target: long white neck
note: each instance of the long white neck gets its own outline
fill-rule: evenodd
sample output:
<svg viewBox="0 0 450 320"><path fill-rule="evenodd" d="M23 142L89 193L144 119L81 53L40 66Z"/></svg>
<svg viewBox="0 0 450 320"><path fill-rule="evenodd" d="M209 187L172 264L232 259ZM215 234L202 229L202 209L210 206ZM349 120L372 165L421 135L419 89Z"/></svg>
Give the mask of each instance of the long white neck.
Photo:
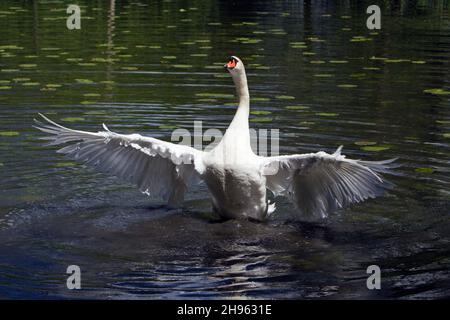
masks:
<svg viewBox="0 0 450 320"><path fill-rule="evenodd" d="M250 100L246 74L245 69L241 69L238 73L232 74L233 80L235 85L239 103L236 113L229 127L230 128L244 130L249 134L248 130L249 130L248 120L249 116L249 100Z"/></svg>
<svg viewBox="0 0 450 320"><path fill-rule="evenodd" d="M237 110L234 117L227 130L221 142L221 144L225 151L224 155L226 162L239 161L247 158L249 154L253 154L250 137L249 124L249 93L245 71L244 68L235 73L231 73L234 81L239 102Z"/></svg>

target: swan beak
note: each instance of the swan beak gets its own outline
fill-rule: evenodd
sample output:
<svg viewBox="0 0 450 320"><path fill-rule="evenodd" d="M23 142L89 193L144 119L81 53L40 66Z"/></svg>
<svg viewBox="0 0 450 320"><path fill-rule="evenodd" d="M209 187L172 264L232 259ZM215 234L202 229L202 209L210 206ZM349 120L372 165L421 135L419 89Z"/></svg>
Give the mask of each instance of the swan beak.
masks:
<svg viewBox="0 0 450 320"><path fill-rule="evenodd" d="M227 63L227 64L224 65L224 68L228 69L232 69L236 67L237 61L235 58L231 57Z"/></svg>

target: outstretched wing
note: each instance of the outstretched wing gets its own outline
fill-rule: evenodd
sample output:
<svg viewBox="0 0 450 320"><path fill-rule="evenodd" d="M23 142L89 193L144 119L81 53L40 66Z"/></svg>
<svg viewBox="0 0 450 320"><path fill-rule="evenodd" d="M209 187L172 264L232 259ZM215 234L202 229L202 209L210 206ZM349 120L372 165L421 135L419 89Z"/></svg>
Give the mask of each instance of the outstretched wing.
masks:
<svg viewBox="0 0 450 320"><path fill-rule="evenodd" d="M361 202L368 198L372 198L382 193L383 189L391 184L383 179L378 173L386 173L397 165L391 163L397 159L381 161L366 161L346 159L341 153L342 146L333 154L322 152L308 154L272 157L262 158L263 172L267 179L267 188L277 195L283 195L291 199L299 210L304 214L315 215L326 217L329 212L353 203Z"/></svg>
<svg viewBox="0 0 450 320"><path fill-rule="evenodd" d="M50 135L41 139L51 140L47 145L59 145L68 143L70 144L58 150L58 153L63 153L74 159L79 160L102 172L109 173L137 185L142 192L154 196L158 196L172 204L177 205L183 200L184 192L189 182L199 178L195 165L201 158L202 152L190 147L171 143L137 134L122 135L112 132L103 124L104 130L96 133L69 129L54 122L43 115L38 114L44 119L45 123L35 120L36 124L34 127Z"/></svg>

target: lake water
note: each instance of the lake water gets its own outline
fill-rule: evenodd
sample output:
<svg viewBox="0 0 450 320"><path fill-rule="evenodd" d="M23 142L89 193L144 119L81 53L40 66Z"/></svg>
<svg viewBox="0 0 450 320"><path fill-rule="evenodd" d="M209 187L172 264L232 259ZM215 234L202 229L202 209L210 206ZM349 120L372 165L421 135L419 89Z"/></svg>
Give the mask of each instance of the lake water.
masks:
<svg viewBox="0 0 450 320"><path fill-rule="evenodd" d="M141 299L182 298L205 299L223 298L244 299L250 298L395 299L435 298L450 297L450 149L450 9L448 1L401 1L396 5L382 7L382 30L366 29L366 8L373 2L275 1L236 5L229 1L170 1L152 2L76 1L81 7L81 30L66 29L66 2L52 1L0 2L0 298L94 298ZM329 152L342 144L347 157L375 160L397 157L402 165L390 179L397 186L382 197L337 212L327 220L305 221L285 199L277 199L277 215L266 224L241 221L213 222L207 189L203 186L192 188L182 210L171 210L116 179L97 173L55 153L55 148L43 147L39 132L30 126L39 111L67 126L97 132L105 122L111 130L123 133L136 132L168 140L174 128L192 129L195 121L203 121L203 127L225 130L235 111L234 87L223 66L231 53L240 57L246 65L252 101L251 127L280 130L280 153ZM82 270L82 291L66 289L66 267L75 264ZM378 265L382 270L381 290L366 289L367 266Z"/></svg>

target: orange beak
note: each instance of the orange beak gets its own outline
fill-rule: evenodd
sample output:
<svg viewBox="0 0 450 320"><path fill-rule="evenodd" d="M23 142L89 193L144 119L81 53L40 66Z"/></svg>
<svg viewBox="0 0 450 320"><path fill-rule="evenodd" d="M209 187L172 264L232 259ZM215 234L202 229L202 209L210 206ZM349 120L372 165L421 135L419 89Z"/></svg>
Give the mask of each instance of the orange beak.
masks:
<svg viewBox="0 0 450 320"><path fill-rule="evenodd" d="M234 59L230 59L226 65L225 66L226 68L233 69L236 65L236 60Z"/></svg>

